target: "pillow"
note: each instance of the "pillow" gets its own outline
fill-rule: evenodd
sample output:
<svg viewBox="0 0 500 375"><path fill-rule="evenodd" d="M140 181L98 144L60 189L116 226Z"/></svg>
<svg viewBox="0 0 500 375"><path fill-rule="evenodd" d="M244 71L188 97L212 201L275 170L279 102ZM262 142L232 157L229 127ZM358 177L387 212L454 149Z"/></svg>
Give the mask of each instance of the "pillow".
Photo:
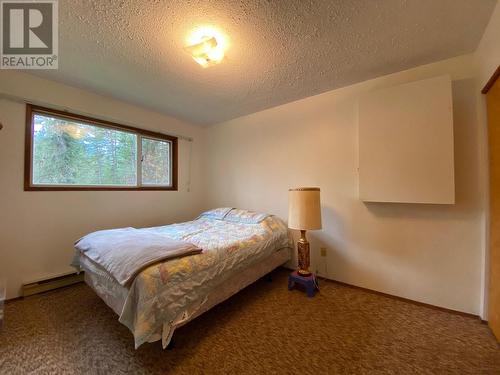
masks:
<svg viewBox="0 0 500 375"><path fill-rule="evenodd" d="M221 220L233 209L230 207L219 207L221 208L217 208L210 210L206 211L201 214L200 214L199 218L201 217L215 219Z"/></svg>
<svg viewBox="0 0 500 375"><path fill-rule="evenodd" d="M249 224L258 224L271 215L264 213L260 213L252 211L242 209L238 209L234 208L227 213L223 219L225 221L235 222Z"/></svg>

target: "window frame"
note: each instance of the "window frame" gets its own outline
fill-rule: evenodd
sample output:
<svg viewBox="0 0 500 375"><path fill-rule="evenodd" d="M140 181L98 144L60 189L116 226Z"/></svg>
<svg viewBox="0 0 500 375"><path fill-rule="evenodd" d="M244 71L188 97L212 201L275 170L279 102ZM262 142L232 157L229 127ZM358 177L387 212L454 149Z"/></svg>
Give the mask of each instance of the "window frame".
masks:
<svg viewBox="0 0 500 375"><path fill-rule="evenodd" d="M178 191L178 138L174 136L147 130L86 116L39 106L26 103L25 153L24 191ZM63 119L74 120L83 122L89 125L123 131L135 134L137 137L137 177L136 186L93 185L49 185L33 184L32 178L33 174L32 161L33 156L34 118L35 114L50 116ZM169 141L171 144L170 150L171 154L171 186L142 184L142 137L160 141Z"/></svg>

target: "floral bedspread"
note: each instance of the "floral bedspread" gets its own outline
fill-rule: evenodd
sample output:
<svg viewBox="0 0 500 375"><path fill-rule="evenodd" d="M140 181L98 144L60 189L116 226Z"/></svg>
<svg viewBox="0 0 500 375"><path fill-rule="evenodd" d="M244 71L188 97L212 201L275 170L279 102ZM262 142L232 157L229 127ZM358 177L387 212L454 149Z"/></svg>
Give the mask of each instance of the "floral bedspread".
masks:
<svg viewBox="0 0 500 375"><path fill-rule="evenodd" d="M163 328L164 345L166 346L165 337L170 337L168 330L172 322L190 307L201 303L212 290L239 271L267 257L279 249L290 246L286 225L276 216L268 216L258 223L249 224L248 216L241 220L242 215L236 212L236 218L219 219L209 216L200 216L197 220L165 226L150 228L148 230L162 233L174 239L182 240L195 244L203 249L202 253L156 264L145 269L136 277L129 290L119 321L128 327L134 335L136 349Z"/></svg>

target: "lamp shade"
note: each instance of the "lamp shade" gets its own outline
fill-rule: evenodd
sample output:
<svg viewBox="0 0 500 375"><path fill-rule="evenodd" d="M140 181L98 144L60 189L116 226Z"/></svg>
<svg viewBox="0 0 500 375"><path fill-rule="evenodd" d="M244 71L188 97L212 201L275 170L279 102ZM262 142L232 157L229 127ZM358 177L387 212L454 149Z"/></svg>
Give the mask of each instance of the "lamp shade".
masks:
<svg viewBox="0 0 500 375"><path fill-rule="evenodd" d="M288 226L290 229L305 230L316 230L322 228L320 198L320 189L313 187L301 187L297 188L289 189L289 209Z"/></svg>

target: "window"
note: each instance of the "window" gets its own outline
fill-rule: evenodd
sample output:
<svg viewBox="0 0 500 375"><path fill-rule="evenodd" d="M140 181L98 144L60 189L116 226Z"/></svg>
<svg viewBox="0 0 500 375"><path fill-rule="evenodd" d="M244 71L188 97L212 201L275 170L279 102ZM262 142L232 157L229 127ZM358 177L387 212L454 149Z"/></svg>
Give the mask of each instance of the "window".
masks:
<svg viewBox="0 0 500 375"><path fill-rule="evenodd" d="M177 190L177 138L171 136L55 110L35 106L27 105L26 155L25 178L25 190Z"/></svg>

